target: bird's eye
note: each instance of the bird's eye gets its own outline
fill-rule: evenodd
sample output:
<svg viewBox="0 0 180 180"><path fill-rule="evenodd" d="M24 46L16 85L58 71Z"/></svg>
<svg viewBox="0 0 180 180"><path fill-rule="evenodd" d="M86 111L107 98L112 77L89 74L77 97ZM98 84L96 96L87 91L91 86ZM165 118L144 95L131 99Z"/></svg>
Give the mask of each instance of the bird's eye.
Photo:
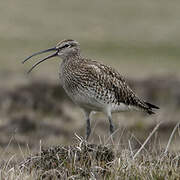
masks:
<svg viewBox="0 0 180 180"><path fill-rule="evenodd" d="M62 48L66 48L70 46L69 44L65 44Z"/></svg>

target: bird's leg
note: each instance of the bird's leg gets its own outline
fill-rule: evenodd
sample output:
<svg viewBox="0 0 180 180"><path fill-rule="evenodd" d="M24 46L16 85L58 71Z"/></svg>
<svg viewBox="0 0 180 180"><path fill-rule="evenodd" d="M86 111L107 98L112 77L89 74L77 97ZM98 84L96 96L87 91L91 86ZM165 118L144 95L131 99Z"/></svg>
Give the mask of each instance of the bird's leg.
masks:
<svg viewBox="0 0 180 180"><path fill-rule="evenodd" d="M86 139L88 142L89 135L90 137L91 129L90 122L90 118L88 116L87 121L86 134Z"/></svg>
<svg viewBox="0 0 180 180"><path fill-rule="evenodd" d="M88 139L91 133L91 129L90 120L90 112L89 111L85 111L86 121L86 139L88 142Z"/></svg>
<svg viewBox="0 0 180 180"><path fill-rule="evenodd" d="M111 113L109 116L108 114L109 126L110 134L112 135L114 131L114 126L112 122L112 118Z"/></svg>

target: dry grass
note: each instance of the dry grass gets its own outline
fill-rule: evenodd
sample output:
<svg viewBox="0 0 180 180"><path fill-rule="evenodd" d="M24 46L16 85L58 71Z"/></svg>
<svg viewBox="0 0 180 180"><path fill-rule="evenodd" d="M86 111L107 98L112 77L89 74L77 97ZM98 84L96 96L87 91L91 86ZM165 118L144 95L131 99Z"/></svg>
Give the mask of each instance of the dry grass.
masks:
<svg viewBox="0 0 180 180"><path fill-rule="evenodd" d="M180 163L180 158L179 151L173 151L172 144L178 146L179 136L178 107L179 109L179 95L178 91L171 91L170 87L175 86L178 90L179 81L175 78L169 77L169 84L165 84L168 95L165 100L161 97L157 100L164 103L169 102L166 107L172 107L172 103L169 99L176 99L171 115L172 121L166 120L167 117L160 115L156 117L157 124L140 124L145 121L151 121L147 117L143 116L142 117L131 114L124 115L124 119L131 119L138 122L131 125L129 121L125 131L118 130L115 134L115 141L111 142L111 138L99 134L106 134L104 129L106 122L98 118L100 124L93 133L90 143L88 143L78 136L73 137L72 129L77 126L76 132L79 134L84 134L84 127L77 118L73 113L74 106L67 98L62 90L58 85L51 83L44 83L36 81L29 84L20 86L13 90L7 90L1 91L0 97L1 101L0 105L2 114L7 118L5 122L2 121L0 126L1 134L0 142L2 146L0 160L1 158L0 179L9 179L7 180L22 179L95 179L150 179L154 180L173 179L179 179ZM159 79L157 77L157 87L152 84L151 78L140 82L131 82L134 88L144 87L143 91L146 98L153 99L153 97L158 97L158 92L155 88L161 89L164 84L158 83ZM8 136L15 131L13 136L8 141ZM176 111L178 118L174 119ZM65 107L70 109L65 111ZM65 145L68 141L70 145ZM138 118L143 120L141 123ZM34 112L36 115L30 115ZM61 119L56 121L57 117ZM116 124L117 128L120 125ZM116 123L118 119L116 116ZM45 120L49 117L48 121ZM148 84L148 86L143 85Z"/></svg>
<svg viewBox="0 0 180 180"><path fill-rule="evenodd" d="M150 179L155 180L172 179L172 180L180 178L180 157L179 153L169 153L168 151L164 152L156 148L155 152L151 150L155 148L153 148L142 152L133 157L131 148L125 149L120 149L118 144L99 145L93 144L89 144L85 141L76 135L78 142L73 145L67 146L56 146L43 149L44 148L40 147L40 151L34 155L33 154L21 162L14 165L10 167L10 159L2 168L0 174L1 179L10 179L8 180L17 179L85 179L131 179Z"/></svg>
<svg viewBox="0 0 180 180"><path fill-rule="evenodd" d="M79 114L73 114L73 109L77 110L70 100L69 101L59 85L53 83L42 83L42 81L33 81L26 85L21 85L12 90L4 88L0 95L1 118L6 117L6 121L1 121L0 130L1 155L0 156L0 179L6 179L10 180L17 179L88 179L155 179L159 180L164 179L179 179L180 163L180 158L178 145L179 137L179 118L178 114L179 102L179 94L178 87L180 83L176 77L165 77L169 80L168 84L163 83L163 76L152 81L153 78L135 82L131 81L129 82L136 90L141 89L142 94L148 99L151 99L160 103L168 103L166 108L162 106L161 111L166 111L167 109L171 119L159 112L160 116L152 117L138 116L133 113L124 114L124 119L130 119L127 123L126 130L118 129L115 134L115 140L111 142L112 138L102 135L107 134L108 128L105 126L106 122L97 116L92 117L99 121L99 125L94 132L89 143L88 143L78 136L73 137L73 127L78 134L84 134L84 129L83 120L79 121ZM118 124L118 116L115 116L116 127L123 126ZM149 120L156 118L157 123ZM130 120L135 121L132 125ZM166 99L162 98L166 94ZM14 134L9 139L9 135ZM176 148L171 147L175 144ZM173 92L170 88L173 87ZM174 117L177 113L177 118Z"/></svg>

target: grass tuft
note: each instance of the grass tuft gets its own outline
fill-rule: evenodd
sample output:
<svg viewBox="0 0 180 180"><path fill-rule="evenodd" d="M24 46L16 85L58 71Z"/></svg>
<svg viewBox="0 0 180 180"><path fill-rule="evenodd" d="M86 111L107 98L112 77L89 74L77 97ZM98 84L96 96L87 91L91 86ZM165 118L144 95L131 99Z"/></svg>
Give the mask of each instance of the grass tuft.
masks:
<svg viewBox="0 0 180 180"><path fill-rule="evenodd" d="M34 170L38 172L39 176L42 178L48 177L54 175L58 178L78 177L79 178L89 178L97 173L104 177L110 175L110 168L112 164L115 157L114 153L112 149L102 145L88 144L85 140L75 145L65 146L56 146L41 150L41 152L33 156L29 157L24 161L20 165L20 169L26 171L30 173Z"/></svg>
<svg viewBox="0 0 180 180"><path fill-rule="evenodd" d="M118 179L139 179L137 180L151 179L155 180L168 179L172 180L180 178L180 157L179 153L168 152L164 153L164 150L155 150L141 151L136 158L132 158L132 153L130 149L118 149L116 144L110 145L102 145L90 144L83 140L73 145L65 146L60 146L60 145L47 148L41 148L40 152L30 156L26 158L26 159L10 168L5 168L0 170L0 180L5 178L12 179L109 179L113 180Z"/></svg>

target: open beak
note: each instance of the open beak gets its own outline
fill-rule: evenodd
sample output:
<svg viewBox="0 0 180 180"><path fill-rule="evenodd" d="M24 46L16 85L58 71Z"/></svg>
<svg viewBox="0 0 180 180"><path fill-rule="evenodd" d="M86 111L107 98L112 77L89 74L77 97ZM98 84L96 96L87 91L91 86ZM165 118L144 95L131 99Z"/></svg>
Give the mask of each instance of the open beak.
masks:
<svg viewBox="0 0 180 180"><path fill-rule="evenodd" d="M22 63L24 64L26 61L35 56L41 54L52 51L57 51L55 53L48 56L34 64L30 70L27 72L29 73L38 65L44 61L53 57L57 56L58 54L58 49L55 47L51 48L49 48L49 49L38 52L33 54L25 59Z"/></svg>

